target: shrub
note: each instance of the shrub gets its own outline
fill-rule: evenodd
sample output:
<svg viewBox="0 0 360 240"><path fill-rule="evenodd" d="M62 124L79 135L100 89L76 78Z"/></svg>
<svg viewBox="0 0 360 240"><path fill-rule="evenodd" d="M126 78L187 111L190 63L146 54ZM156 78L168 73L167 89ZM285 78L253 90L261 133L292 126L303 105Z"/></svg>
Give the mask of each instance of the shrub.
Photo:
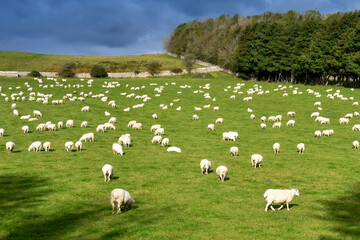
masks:
<svg viewBox="0 0 360 240"><path fill-rule="evenodd" d="M76 68L76 64L72 62L68 62L64 64L63 64L58 75L61 77L75 77L75 73L74 71Z"/></svg>
<svg viewBox="0 0 360 240"><path fill-rule="evenodd" d="M104 67L100 65L94 65L92 69L91 70L91 74L90 72L91 77L96 78L105 77L109 76L108 75Z"/></svg>
<svg viewBox="0 0 360 240"><path fill-rule="evenodd" d="M135 70L134 73L136 75L137 75L141 72L139 70Z"/></svg>
<svg viewBox="0 0 360 240"><path fill-rule="evenodd" d="M148 63L146 66L148 70L148 71L153 77L155 74L159 74L160 72L161 67L162 67L160 63L156 61L151 61L153 62Z"/></svg>
<svg viewBox="0 0 360 240"><path fill-rule="evenodd" d="M177 74L179 74L183 72L183 70L178 68L174 68L176 69L172 69L171 72Z"/></svg>
<svg viewBox="0 0 360 240"><path fill-rule="evenodd" d="M196 60L195 56L191 54L186 54L184 57L182 64L187 68L185 69L189 72L187 73L191 73L191 72L193 68L194 63L195 65Z"/></svg>
<svg viewBox="0 0 360 240"><path fill-rule="evenodd" d="M28 76L35 77L41 77L41 76L40 72L36 70L32 70L28 75Z"/></svg>

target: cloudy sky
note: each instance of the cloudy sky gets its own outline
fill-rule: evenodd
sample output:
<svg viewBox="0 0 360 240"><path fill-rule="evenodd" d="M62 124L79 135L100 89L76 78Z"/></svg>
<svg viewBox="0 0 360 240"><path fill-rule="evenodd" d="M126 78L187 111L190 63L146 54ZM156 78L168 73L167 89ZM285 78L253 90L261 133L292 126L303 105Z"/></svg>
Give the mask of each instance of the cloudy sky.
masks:
<svg viewBox="0 0 360 240"><path fill-rule="evenodd" d="M207 18L217 17L223 14L247 16L263 13L267 11L278 12L286 12L291 9L300 12L308 10L317 10L324 14L342 11L352 11L360 9L360 0L0 0L0 50L56 54L97 55L120 55L163 52L162 41L164 37L169 34L180 24L196 19L201 20Z"/></svg>

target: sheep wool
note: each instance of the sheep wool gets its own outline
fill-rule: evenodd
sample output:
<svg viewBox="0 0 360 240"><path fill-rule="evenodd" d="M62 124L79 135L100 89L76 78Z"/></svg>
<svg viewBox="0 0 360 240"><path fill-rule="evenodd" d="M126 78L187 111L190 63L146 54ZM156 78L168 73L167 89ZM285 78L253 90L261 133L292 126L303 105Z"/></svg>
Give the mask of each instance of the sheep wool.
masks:
<svg viewBox="0 0 360 240"><path fill-rule="evenodd" d="M106 182L107 181L109 182L112 177L113 179L113 168L110 164L106 164L102 167L102 171L105 179L104 181Z"/></svg>
<svg viewBox="0 0 360 240"><path fill-rule="evenodd" d="M209 171L209 170L211 167L211 162L209 160L205 159L203 159L202 161L201 159L200 166L202 174L204 174L204 170L207 175Z"/></svg>
<svg viewBox="0 0 360 240"><path fill-rule="evenodd" d="M291 202L292 201L294 196L298 196L300 195L298 190L296 189L288 189L284 190L278 189L268 189L264 194L264 199L265 197L267 203L266 205L265 212L267 212L269 206L274 212L275 210L272 205L272 203L278 204L282 204L281 205L278 209L279 210L283 208L283 204L286 203L288 212L290 210L289 207L289 202Z"/></svg>
<svg viewBox="0 0 360 240"><path fill-rule="evenodd" d="M112 206L112 214L115 214L114 209L116 203L117 207L117 211L116 214L122 213L121 212L121 206L124 206L124 210L125 212L128 206L130 210L131 209L135 201L131 196L129 192L125 190L121 189L115 189L111 191L110 202Z"/></svg>
<svg viewBox="0 0 360 240"><path fill-rule="evenodd" d="M226 166L219 166L216 170L217 175L219 176L219 180L221 180L221 182L225 182L223 181L225 180L228 173L228 170Z"/></svg>

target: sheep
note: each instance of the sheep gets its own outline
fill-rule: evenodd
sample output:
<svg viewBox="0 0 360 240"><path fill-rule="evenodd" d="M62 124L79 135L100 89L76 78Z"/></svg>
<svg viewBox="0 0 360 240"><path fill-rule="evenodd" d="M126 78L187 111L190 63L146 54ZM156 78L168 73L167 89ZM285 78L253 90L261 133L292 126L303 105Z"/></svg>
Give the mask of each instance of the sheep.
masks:
<svg viewBox="0 0 360 240"><path fill-rule="evenodd" d="M323 130L322 133L323 136L331 136L332 134L331 135L331 130Z"/></svg>
<svg viewBox="0 0 360 240"><path fill-rule="evenodd" d="M113 179L113 168L110 164L106 164L102 167L102 171L105 179L104 178L105 183L107 181L109 182L112 177Z"/></svg>
<svg viewBox="0 0 360 240"><path fill-rule="evenodd" d="M56 131L56 124L51 124L47 125L47 130L52 131Z"/></svg>
<svg viewBox="0 0 360 240"><path fill-rule="evenodd" d="M239 149L237 149L239 148L234 146L230 148L230 155L233 156L238 156Z"/></svg>
<svg viewBox="0 0 360 240"><path fill-rule="evenodd" d="M323 118L322 120L321 118L320 124L330 124L330 119L328 118Z"/></svg>
<svg viewBox="0 0 360 240"><path fill-rule="evenodd" d="M65 148L67 152L71 152L73 148L74 144L72 141L69 141L65 143Z"/></svg>
<svg viewBox="0 0 360 240"><path fill-rule="evenodd" d="M273 124L272 128L279 128L280 130L281 126L281 122L277 122Z"/></svg>
<svg viewBox="0 0 360 240"><path fill-rule="evenodd" d="M110 202L112 206L112 214L115 214L114 212L115 202L117 205L117 210L116 215L117 214L121 213L121 206L124 205L124 210L125 212L128 206L130 210L131 209L135 201L130 195L128 191L121 189L115 189L111 192L110 201Z"/></svg>
<svg viewBox="0 0 360 240"><path fill-rule="evenodd" d="M219 180L221 180L221 182L224 182L225 178L226 179L228 172L228 170L226 166L219 166L216 170L217 175L219 176Z"/></svg>
<svg viewBox="0 0 360 240"><path fill-rule="evenodd" d="M210 131L214 131L215 126L213 125L215 124L208 124L207 130L208 129Z"/></svg>
<svg viewBox="0 0 360 240"><path fill-rule="evenodd" d="M25 116L21 116L20 119L21 120L26 120L30 119L31 115L23 115Z"/></svg>
<svg viewBox="0 0 360 240"><path fill-rule="evenodd" d="M82 128L86 128L88 124L88 122L87 121L83 121L80 126Z"/></svg>
<svg viewBox="0 0 360 240"><path fill-rule="evenodd" d="M157 125L152 125L152 127L150 129L151 132L153 132L162 127L161 126L160 124L155 124Z"/></svg>
<svg viewBox="0 0 360 240"><path fill-rule="evenodd" d="M124 154L122 149L121 145L117 143L113 143L112 147L113 153L113 154L118 155L122 155Z"/></svg>
<svg viewBox="0 0 360 240"><path fill-rule="evenodd" d="M30 150L36 151L40 151L42 146L42 143L40 141L36 141L34 142L29 146L28 151L32 151Z"/></svg>
<svg viewBox="0 0 360 240"><path fill-rule="evenodd" d="M304 153L305 148L305 144L303 143L299 143L297 146L298 152L300 153Z"/></svg>
<svg viewBox="0 0 360 240"><path fill-rule="evenodd" d="M131 120L133 121L129 121L128 126L128 127L132 127L136 122L135 120Z"/></svg>
<svg viewBox="0 0 360 240"><path fill-rule="evenodd" d="M275 121L282 121L282 115L276 115L275 117Z"/></svg>
<svg viewBox="0 0 360 240"><path fill-rule="evenodd" d="M316 102L315 101L314 106L321 106L321 102Z"/></svg>
<svg viewBox="0 0 360 240"><path fill-rule="evenodd" d="M74 125L74 121L72 120L67 120L66 123L66 127L68 128L72 128Z"/></svg>
<svg viewBox="0 0 360 240"><path fill-rule="evenodd" d="M198 115L195 114L192 116L193 120L199 120L199 119Z"/></svg>
<svg viewBox="0 0 360 240"><path fill-rule="evenodd" d="M130 147L131 143L131 138L129 137L125 137L122 141L122 142L125 147Z"/></svg>
<svg viewBox="0 0 360 240"><path fill-rule="evenodd" d="M83 146L83 143L81 141L77 141L76 143L75 141L75 145L76 151L81 151Z"/></svg>
<svg viewBox="0 0 360 240"><path fill-rule="evenodd" d="M80 110L83 112L89 112L90 110L89 106L85 106Z"/></svg>
<svg viewBox="0 0 360 240"><path fill-rule="evenodd" d="M58 128L61 129L63 128L63 122L61 121L60 120L57 124Z"/></svg>
<svg viewBox="0 0 360 240"><path fill-rule="evenodd" d="M166 147L169 145L169 139L168 138L164 138L161 143L161 146Z"/></svg>
<svg viewBox="0 0 360 240"><path fill-rule="evenodd" d="M96 132L105 132L105 127L102 123L101 125L98 125L96 129Z"/></svg>
<svg viewBox="0 0 360 240"><path fill-rule="evenodd" d="M289 120L286 125L289 126L294 126L295 124L295 120Z"/></svg>
<svg viewBox="0 0 360 240"><path fill-rule="evenodd" d="M322 134L320 130L316 130L314 133L314 136L317 138L321 137Z"/></svg>
<svg viewBox="0 0 360 240"><path fill-rule="evenodd" d="M263 116L259 119L263 122L266 122L266 116Z"/></svg>
<svg viewBox="0 0 360 240"><path fill-rule="evenodd" d="M15 143L8 141L10 142L6 142L6 148L9 153L13 151L15 147Z"/></svg>
<svg viewBox="0 0 360 240"><path fill-rule="evenodd" d="M167 152L176 152L181 153L181 149L177 147L168 147Z"/></svg>
<svg viewBox="0 0 360 240"><path fill-rule="evenodd" d="M219 111L219 106L215 106L213 109L213 111Z"/></svg>
<svg viewBox="0 0 360 240"><path fill-rule="evenodd" d="M49 142L45 142L44 144L43 142L43 147L46 152L49 152L51 147L51 143Z"/></svg>
<svg viewBox="0 0 360 240"><path fill-rule="evenodd" d="M352 144L354 149L359 149L359 141L355 140L355 142L354 140Z"/></svg>
<svg viewBox="0 0 360 240"><path fill-rule="evenodd" d="M11 105L11 109L16 109L16 103L14 103Z"/></svg>
<svg viewBox="0 0 360 240"><path fill-rule="evenodd" d="M128 138L131 140L131 135L127 133L128 134L121 135L118 140L118 144L123 144L123 143L127 137Z"/></svg>
<svg viewBox="0 0 360 240"><path fill-rule="evenodd" d="M42 117L42 113L40 111L36 110L34 110L33 113L34 116L38 116Z"/></svg>
<svg viewBox="0 0 360 240"><path fill-rule="evenodd" d="M355 124L352 128L353 131L360 131L360 124Z"/></svg>
<svg viewBox="0 0 360 240"><path fill-rule="evenodd" d="M151 142L152 142L152 144L156 143L157 144L161 144L162 140L162 136L154 136Z"/></svg>
<svg viewBox="0 0 360 240"><path fill-rule="evenodd" d="M29 131L29 126L25 125L26 126L22 126L22 130L24 133L28 133Z"/></svg>
<svg viewBox="0 0 360 240"><path fill-rule="evenodd" d="M5 133L5 130L2 128L0 128L0 137L3 137Z"/></svg>
<svg viewBox="0 0 360 240"><path fill-rule="evenodd" d="M271 116L269 117L268 118L268 122L275 122L276 121L276 117L275 116Z"/></svg>
<svg viewBox="0 0 360 240"><path fill-rule="evenodd" d="M354 117L359 117L360 115L360 113L355 111L354 113Z"/></svg>
<svg viewBox="0 0 360 240"><path fill-rule="evenodd" d="M250 117L251 120L255 120L255 118L256 118L254 114L251 114Z"/></svg>
<svg viewBox="0 0 360 240"><path fill-rule="evenodd" d="M135 130L142 130L142 124L140 123L136 123L131 127Z"/></svg>
<svg viewBox="0 0 360 240"><path fill-rule="evenodd" d="M266 213L267 211L269 206L274 212L275 210L272 205L272 203L281 204L281 206L277 209L279 210L283 208L283 204L286 203L287 207L287 210L290 211L289 206L289 202L291 202L294 196L298 196L300 195L298 190L296 189L288 189L284 190L280 189L268 189L263 195L267 202L265 210Z"/></svg>
<svg viewBox="0 0 360 240"><path fill-rule="evenodd" d="M209 174L208 173L211 167L211 162L209 160L205 159L202 159L200 163L201 172L203 175L205 170L205 174Z"/></svg>
<svg viewBox="0 0 360 240"><path fill-rule="evenodd" d="M47 124L42 123L40 124L38 124L38 126L36 128L37 131L45 131L46 125Z"/></svg>
<svg viewBox="0 0 360 240"><path fill-rule="evenodd" d="M287 114L287 116L292 117L294 118L296 115L296 113L291 111L290 110Z"/></svg>
<svg viewBox="0 0 360 240"><path fill-rule="evenodd" d="M348 124L349 123L349 119L347 118L340 118L339 120L339 124Z"/></svg>
<svg viewBox="0 0 360 240"><path fill-rule="evenodd" d="M152 113L152 118L156 120L157 118L158 120L158 116L155 112L153 115Z"/></svg>
<svg viewBox="0 0 360 240"><path fill-rule="evenodd" d="M349 113L345 115L345 119L346 118L350 119L353 118L353 113Z"/></svg>
<svg viewBox="0 0 360 240"><path fill-rule="evenodd" d="M223 120L224 122L223 118L217 118L215 122L215 123L222 124L223 124Z"/></svg>
<svg viewBox="0 0 360 240"><path fill-rule="evenodd" d="M261 164L261 163L263 159L262 155L258 154L253 154L251 157L251 159L252 167L257 168L258 165L260 168Z"/></svg>
<svg viewBox="0 0 360 240"><path fill-rule="evenodd" d="M154 133L154 135L164 135L164 128L158 128Z"/></svg>
<svg viewBox="0 0 360 240"><path fill-rule="evenodd" d="M111 123L106 123L104 124L105 130L111 129L109 130L115 130L116 129L114 125Z"/></svg>
<svg viewBox="0 0 360 240"><path fill-rule="evenodd" d="M85 133L87 134L83 134L83 135L79 140L79 141L83 141L87 142L88 141L93 142L94 140L94 133Z"/></svg>
<svg viewBox="0 0 360 240"><path fill-rule="evenodd" d="M111 117L108 122L109 123L115 124L117 121L116 117Z"/></svg>
<svg viewBox="0 0 360 240"><path fill-rule="evenodd" d="M229 132L225 132L221 135L223 136L222 140L225 140L236 141L236 135L233 133Z"/></svg>
<svg viewBox="0 0 360 240"><path fill-rule="evenodd" d="M14 117L15 116L19 116L19 113L17 109L14 109L13 112Z"/></svg>
<svg viewBox="0 0 360 240"><path fill-rule="evenodd" d="M316 118L320 116L320 113L318 112L314 112L311 114L311 118L315 118L314 117Z"/></svg>
<svg viewBox="0 0 360 240"><path fill-rule="evenodd" d="M278 143L274 143L273 146L274 153L279 153L280 148L280 144Z"/></svg>

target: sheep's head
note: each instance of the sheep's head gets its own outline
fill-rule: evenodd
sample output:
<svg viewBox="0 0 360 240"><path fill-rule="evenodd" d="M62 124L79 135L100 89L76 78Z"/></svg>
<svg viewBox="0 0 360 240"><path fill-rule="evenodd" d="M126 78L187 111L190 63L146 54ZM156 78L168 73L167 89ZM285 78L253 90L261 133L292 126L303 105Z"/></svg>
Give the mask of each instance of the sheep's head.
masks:
<svg viewBox="0 0 360 240"><path fill-rule="evenodd" d="M296 196L300 196L299 192L296 188L295 190L295 194Z"/></svg>

